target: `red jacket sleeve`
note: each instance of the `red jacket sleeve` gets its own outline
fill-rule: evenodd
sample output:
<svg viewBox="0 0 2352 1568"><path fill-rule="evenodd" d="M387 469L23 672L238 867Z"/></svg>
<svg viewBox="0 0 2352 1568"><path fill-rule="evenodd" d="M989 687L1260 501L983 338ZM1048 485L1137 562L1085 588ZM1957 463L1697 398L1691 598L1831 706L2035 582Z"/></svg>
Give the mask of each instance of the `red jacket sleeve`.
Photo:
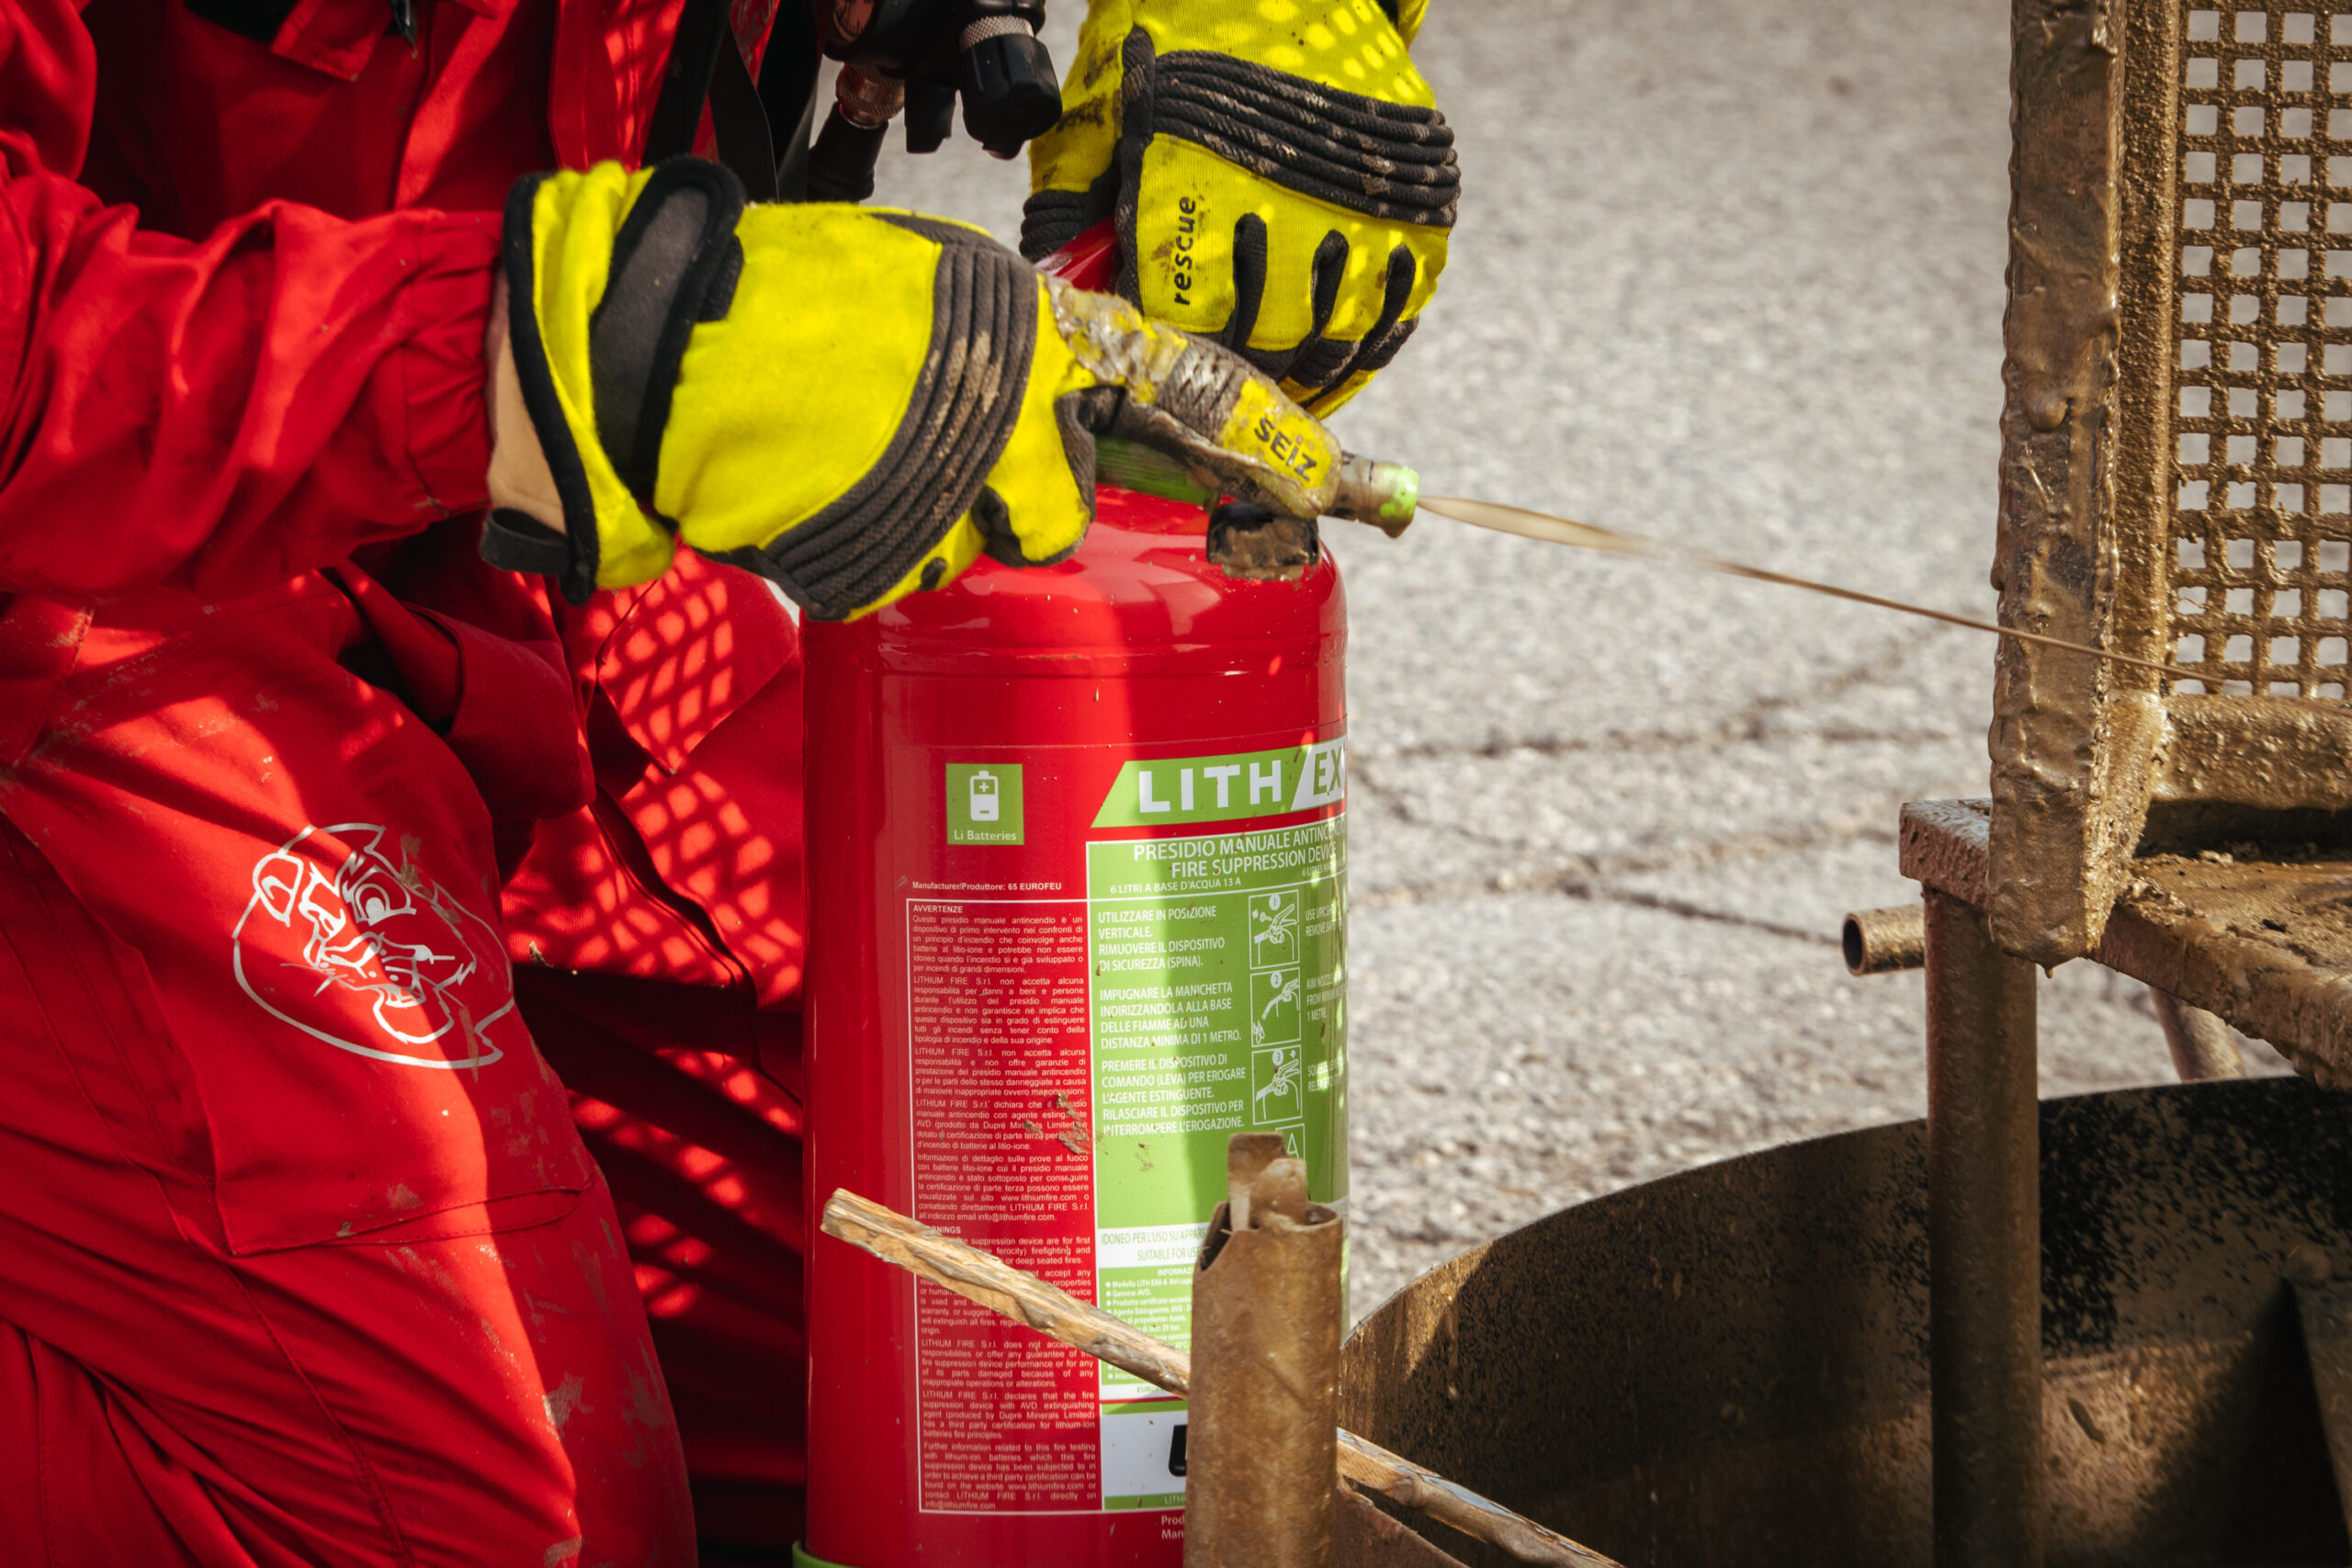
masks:
<svg viewBox="0 0 2352 1568"><path fill-rule="evenodd" d="M287 203L265 206L194 242L139 231L131 209L107 207L75 181L89 137L96 70L93 46L72 0L0 0L0 592L107 592L166 581L228 597L482 504L489 448L482 349L498 238L497 215L406 211L354 223Z"/></svg>

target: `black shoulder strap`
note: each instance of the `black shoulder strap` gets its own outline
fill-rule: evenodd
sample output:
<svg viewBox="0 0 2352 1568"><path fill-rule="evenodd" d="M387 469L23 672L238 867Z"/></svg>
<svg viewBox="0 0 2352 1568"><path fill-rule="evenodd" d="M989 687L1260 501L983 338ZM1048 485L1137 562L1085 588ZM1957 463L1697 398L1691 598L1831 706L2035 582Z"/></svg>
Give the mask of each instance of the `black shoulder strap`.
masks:
<svg viewBox="0 0 2352 1568"><path fill-rule="evenodd" d="M782 162L786 175L804 171L818 64L811 0L780 0L758 85L754 84L732 32L729 0L685 0L641 157L647 165L691 152L705 103L710 108L719 160L737 175L753 201L801 198L782 186L772 126L797 127Z"/></svg>
<svg viewBox="0 0 2352 1568"><path fill-rule="evenodd" d="M813 0L780 0L758 81L758 92L766 110L769 124L784 140L778 150L777 200L806 201L808 155L818 115L819 80L822 61L816 8Z"/></svg>

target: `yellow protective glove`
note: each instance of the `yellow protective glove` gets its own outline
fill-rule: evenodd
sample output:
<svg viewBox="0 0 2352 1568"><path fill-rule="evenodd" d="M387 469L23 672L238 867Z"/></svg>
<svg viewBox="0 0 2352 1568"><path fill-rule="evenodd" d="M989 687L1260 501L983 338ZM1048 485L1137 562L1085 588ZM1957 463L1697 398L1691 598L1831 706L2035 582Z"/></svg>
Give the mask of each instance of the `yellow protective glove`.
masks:
<svg viewBox="0 0 2352 1568"><path fill-rule="evenodd" d="M1274 376L1313 412L1325 416L1360 390L1409 337L1443 267L1460 188L1451 133L1407 51L1427 0L1092 0L1056 129L1031 143L1033 191L1024 212L1022 251L1038 260L1105 217L1115 217L1122 254L1120 291L1152 316L1219 340Z"/></svg>
<svg viewBox="0 0 2352 1568"><path fill-rule="evenodd" d="M1094 513L1094 434L1112 430L1177 454L1227 490L1294 516L1312 516L1333 503L1340 453L1326 431L1250 366L1214 344L1145 321L1125 302L1050 283L979 231L943 220L830 204L745 207L741 185L718 165L681 158L633 175L616 164L525 178L511 194L505 218L506 339L492 345L496 434L484 554L495 563L554 577L569 598L650 580L666 570L677 543L772 578L813 617L844 619L952 579L982 553L1018 566L1061 559L1078 546Z"/></svg>

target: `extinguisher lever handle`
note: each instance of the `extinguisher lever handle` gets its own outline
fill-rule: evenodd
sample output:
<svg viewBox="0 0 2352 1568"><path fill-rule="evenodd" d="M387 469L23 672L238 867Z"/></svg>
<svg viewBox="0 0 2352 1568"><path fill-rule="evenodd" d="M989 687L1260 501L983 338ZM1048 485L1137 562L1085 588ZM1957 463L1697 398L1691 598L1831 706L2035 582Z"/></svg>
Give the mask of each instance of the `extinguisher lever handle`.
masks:
<svg viewBox="0 0 2352 1568"><path fill-rule="evenodd" d="M1419 472L1404 465L1343 453L1336 496L1326 515L1376 525L1392 539L1401 536L1416 515L1420 484Z"/></svg>

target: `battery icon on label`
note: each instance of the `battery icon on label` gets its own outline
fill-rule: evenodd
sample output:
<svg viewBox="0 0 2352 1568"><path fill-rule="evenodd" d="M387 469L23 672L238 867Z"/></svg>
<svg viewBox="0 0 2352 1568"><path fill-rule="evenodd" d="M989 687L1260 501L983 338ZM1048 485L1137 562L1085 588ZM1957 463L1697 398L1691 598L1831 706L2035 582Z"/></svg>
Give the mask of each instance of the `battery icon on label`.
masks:
<svg viewBox="0 0 2352 1568"><path fill-rule="evenodd" d="M999 784L996 777L984 769L971 775L968 784L969 818L974 822L996 822L999 818Z"/></svg>

